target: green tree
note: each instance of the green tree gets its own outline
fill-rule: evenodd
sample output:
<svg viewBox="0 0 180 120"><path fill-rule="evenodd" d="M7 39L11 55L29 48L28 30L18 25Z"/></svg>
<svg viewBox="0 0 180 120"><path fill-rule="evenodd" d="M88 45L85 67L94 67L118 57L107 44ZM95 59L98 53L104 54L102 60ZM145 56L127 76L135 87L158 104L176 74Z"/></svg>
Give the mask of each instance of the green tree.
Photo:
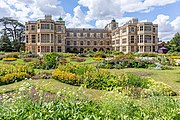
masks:
<svg viewBox="0 0 180 120"><path fill-rule="evenodd" d="M5 30L4 32L0 39L0 51L11 51L12 50L11 43L11 42Z"/></svg>
<svg viewBox="0 0 180 120"><path fill-rule="evenodd" d="M180 52L180 33L177 32L172 39L172 41L171 39L168 43L169 52Z"/></svg>
<svg viewBox="0 0 180 120"><path fill-rule="evenodd" d="M20 45L24 43L24 32L25 26L18 21L13 19L9 17L4 17L0 19L0 23L2 23L4 27L3 29L6 33L9 38L9 39L13 40L11 42L11 46L14 50L19 51L20 51L21 46L23 45Z"/></svg>

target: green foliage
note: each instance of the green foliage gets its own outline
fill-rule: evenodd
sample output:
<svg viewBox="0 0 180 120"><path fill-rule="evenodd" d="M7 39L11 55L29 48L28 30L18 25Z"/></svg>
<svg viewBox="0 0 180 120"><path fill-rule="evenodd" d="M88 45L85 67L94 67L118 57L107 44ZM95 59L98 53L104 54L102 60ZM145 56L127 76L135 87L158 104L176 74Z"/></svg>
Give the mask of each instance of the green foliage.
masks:
<svg viewBox="0 0 180 120"><path fill-rule="evenodd" d="M16 82L24 80L31 77L29 76L31 75L26 74L28 73L23 72L20 72L16 73L7 74L4 76L0 76L0 84L2 85L3 84L7 84Z"/></svg>
<svg viewBox="0 0 180 120"><path fill-rule="evenodd" d="M16 81L20 81L26 79L24 78L29 78L35 74L35 72L33 68L27 65L22 66L24 65L1 65L0 68L0 84L7 84L12 83Z"/></svg>
<svg viewBox="0 0 180 120"><path fill-rule="evenodd" d="M172 41L171 39L168 43L169 52L171 53L176 52L180 52L180 34L177 32L172 39Z"/></svg>
<svg viewBox="0 0 180 120"><path fill-rule="evenodd" d="M92 55L95 57L106 58L108 56L102 51L98 51L100 52L96 52Z"/></svg>
<svg viewBox="0 0 180 120"><path fill-rule="evenodd" d="M151 98L141 99L133 99L130 97L123 96L123 95L116 92L110 92L105 95L98 101L94 101L84 97L80 96L82 91L77 91L79 92L73 94L73 92L67 91L58 92L56 95L48 93L52 96L47 98L47 93L43 91L38 91L32 90L33 85L26 83L19 88L18 93L12 94L10 99L8 94L3 94L2 97L3 98L0 102L1 106L0 107L0 119L42 119L40 120L48 119L64 119L62 120L71 119L75 120L78 119L102 120L107 119L109 120L114 119L124 119L128 120L141 119L156 119L160 120L167 119L171 120L178 118L179 114L179 102L171 97L160 97L152 96ZM54 96L53 99L50 97Z"/></svg>
<svg viewBox="0 0 180 120"><path fill-rule="evenodd" d="M131 57L129 58L123 58L126 57L130 57L128 56L120 55L119 54L117 59L109 60L105 60L98 64L97 67L100 68L113 69L113 68L117 69L130 68L147 68L156 66L154 62L150 60L141 60L131 59Z"/></svg>
<svg viewBox="0 0 180 120"><path fill-rule="evenodd" d="M87 88L103 90L118 90L119 92L123 92L125 95L138 97L142 95L145 97L153 95L176 95L175 91L174 93L172 89L172 88L164 84L162 84L153 80L149 78L145 78L137 76L130 74L126 74L114 75L109 72L105 70L95 68L95 67L83 65L78 65L64 64L66 65L61 65L52 73L52 77L55 79L68 84L79 86L83 86Z"/></svg>

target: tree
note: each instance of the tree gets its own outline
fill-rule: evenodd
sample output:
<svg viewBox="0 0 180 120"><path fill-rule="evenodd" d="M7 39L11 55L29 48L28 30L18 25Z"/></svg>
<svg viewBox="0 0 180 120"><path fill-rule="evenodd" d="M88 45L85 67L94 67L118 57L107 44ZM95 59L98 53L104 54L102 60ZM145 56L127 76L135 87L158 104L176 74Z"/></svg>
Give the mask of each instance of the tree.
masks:
<svg viewBox="0 0 180 120"><path fill-rule="evenodd" d="M177 32L172 39L172 41L171 39L168 43L169 52L180 52L180 33Z"/></svg>
<svg viewBox="0 0 180 120"><path fill-rule="evenodd" d="M4 28L5 29L3 29L9 38L10 39L12 40L11 43L12 46L11 46L14 50L19 51L20 51L21 45L22 47L21 43L22 45L24 41L24 32L25 26L18 21L13 19L9 17L4 17L0 19L0 22L3 24Z"/></svg>
<svg viewBox="0 0 180 120"><path fill-rule="evenodd" d="M4 30L4 34L1 36L0 41L0 51L11 51L12 50L11 43L11 42L6 32Z"/></svg>

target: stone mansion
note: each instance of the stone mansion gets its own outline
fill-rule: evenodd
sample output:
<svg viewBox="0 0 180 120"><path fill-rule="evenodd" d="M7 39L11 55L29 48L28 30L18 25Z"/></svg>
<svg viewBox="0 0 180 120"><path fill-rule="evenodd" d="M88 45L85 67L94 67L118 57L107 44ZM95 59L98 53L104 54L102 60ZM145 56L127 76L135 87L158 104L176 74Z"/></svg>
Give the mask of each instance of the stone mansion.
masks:
<svg viewBox="0 0 180 120"><path fill-rule="evenodd" d="M26 39L26 51L30 51L36 54L42 54L48 52L83 52L84 50L101 51L111 50L120 51L125 53L132 52L141 52L139 53L148 52L156 52L158 48L158 25L151 22L138 22L138 19L132 19L122 26L119 27L117 22L114 20L111 21L111 23L107 24L104 29L90 28L66 28L65 23L61 18L57 21L52 20L52 16L46 15L44 19L40 19L36 21L32 21L26 22L25 41Z"/></svg>

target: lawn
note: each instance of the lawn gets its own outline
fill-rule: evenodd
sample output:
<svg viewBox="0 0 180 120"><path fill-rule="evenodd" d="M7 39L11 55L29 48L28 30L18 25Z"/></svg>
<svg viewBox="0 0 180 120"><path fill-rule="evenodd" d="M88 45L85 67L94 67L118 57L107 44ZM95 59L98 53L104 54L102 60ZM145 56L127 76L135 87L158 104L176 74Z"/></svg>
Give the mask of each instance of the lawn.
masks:
<svg viewBox="0 0 180 120"><path fill-rule="evenodd" d="M178 92L179 90L180 92L180 67L174 67L174 70L154 70L144 69L130 68L118 70L116 69L112 69L108 70L111 71L111 72L116 74L125 73L123 72L127 73L131 73L142 76L150 77L157 81L160 81L171 86L173 89L174 90Z"/></svg>

